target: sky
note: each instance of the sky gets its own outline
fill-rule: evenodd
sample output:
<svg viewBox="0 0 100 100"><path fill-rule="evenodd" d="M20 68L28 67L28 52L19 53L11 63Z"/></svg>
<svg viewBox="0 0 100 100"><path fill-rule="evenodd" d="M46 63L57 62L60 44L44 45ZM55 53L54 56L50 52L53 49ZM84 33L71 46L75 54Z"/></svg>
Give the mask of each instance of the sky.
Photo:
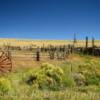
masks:
<svg viewBox="0 0 100 100"><path fill-rule="evenodd" d="M100 0L0 0L0 38L14 38L33 39L61 39L59 40L66 39L73 39L74 33L76 34L77 39L84 39L86 35L87 37L88 35L91 40L91 37L95 37L95 39L100 39Z"/></svg>

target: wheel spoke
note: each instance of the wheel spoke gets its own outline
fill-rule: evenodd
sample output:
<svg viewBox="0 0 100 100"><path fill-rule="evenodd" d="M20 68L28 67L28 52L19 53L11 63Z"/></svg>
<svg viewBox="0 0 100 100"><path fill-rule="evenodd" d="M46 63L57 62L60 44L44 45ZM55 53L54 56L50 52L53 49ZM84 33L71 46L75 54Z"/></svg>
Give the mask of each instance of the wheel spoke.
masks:
<svg viewBox="0 0 100 100"><path fill-rule="evenodd" d="M12 67L12 63L10 58L5 54L7 53L2 52L2 54L0 56L0 72L2 73L6 73L10 71L11 71Z"/></svg>

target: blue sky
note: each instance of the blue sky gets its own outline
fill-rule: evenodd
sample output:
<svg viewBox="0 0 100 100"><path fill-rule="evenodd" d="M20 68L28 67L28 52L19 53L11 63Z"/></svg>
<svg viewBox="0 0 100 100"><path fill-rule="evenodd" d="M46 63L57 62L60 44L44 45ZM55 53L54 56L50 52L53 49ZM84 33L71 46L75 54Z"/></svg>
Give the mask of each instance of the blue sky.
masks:
<svg viewBox="0 0 100 100"><path fill-rule="evenodd" d="M23 38L28 39L26 38L35 39L73 39L73 34L76 33L78 39L84 39L86 35L90 37L90 39L93 35L96 39L100 39L100 0L0 0L0 38Z"/></svg>

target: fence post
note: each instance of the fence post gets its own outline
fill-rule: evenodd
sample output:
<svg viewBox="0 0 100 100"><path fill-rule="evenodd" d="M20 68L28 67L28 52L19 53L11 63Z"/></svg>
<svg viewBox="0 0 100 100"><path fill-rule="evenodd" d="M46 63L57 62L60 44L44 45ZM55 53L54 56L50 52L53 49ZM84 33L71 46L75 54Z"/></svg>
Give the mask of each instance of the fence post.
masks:
<svg viewBox="0 0 100 100"><path fill-rule="evenodd" d="M51 44L49 48L49 53L50 59L54 59L55 57L55 51L53 46Z"/></svg>
<svg viewBox="0 0 100 100"><path fill-rule="evenodd" d="M86 51L88 47L88 36L86 36Z"/></svg>
<svg viewBox="0 0 100 100"><path fill-rule="evenodd" d="M88 54L88 36L86 36L86 42L85 53Z"/></svg>
<svg viewBox="0 0 100 100"><path fill-rule="evenodd" d="M74 32L74 36L73 47L73 52L75 52L76 48L77 39L76 38L76 34Z"/></svg>
<svg viewBox="0 0 100 100"><path fill-rule="evenodd" d="M77 44L76 34L74 32L74 37L73 46L75 47L76 42Z"/></svg>
<svg viewBox="0 0 100 100"><path fill-rule="evenodd" d="M37 48L36 55L36 61L40 61L40 50L41 49Z"/></svg>
<svg viewBox="0 0 100 100"><path fill-rule="evenodd" d="M92 54L94 55L95 43L94 44L95 40L93 36L92 39Z"/></svg>
<svg viewBox="0 0 100 100"><path fill-rule="evenodd" d="M95 44L94 45L95 40L93 36L92 39L92 48L94 48Z"/></svg>

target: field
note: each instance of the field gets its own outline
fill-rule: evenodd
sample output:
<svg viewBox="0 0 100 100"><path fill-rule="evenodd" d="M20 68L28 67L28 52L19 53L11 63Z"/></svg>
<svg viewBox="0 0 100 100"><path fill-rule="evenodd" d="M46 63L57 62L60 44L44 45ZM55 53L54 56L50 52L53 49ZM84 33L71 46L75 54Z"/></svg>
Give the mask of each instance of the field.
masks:
<svg viewBox="0 0 100 100"><path fill-rule="evenodd" d="M45 45L43 46L54 45L55 46L60 45L64 45L73 44L73 40L29 40L25 39L27 40L23 39L24 40L16 39L5 39L1 38L0 41L0 46L6 45L17 46L23 47L26 46L31 46L36 47L38 43L39 48L40 47L42 46ZM79 47L84 47L85 45L85 40L77 40L77 44L75 44ZM99 40L95 40L95 45L98 47L100 47L100 41ZM89 42L89 46L93 45L92 44L90 39Z"/></svg>
<svg viewBox="0 0 100 100"><path fill-rule="evenodd" d="M51 60L47 57L42 56L40 61L35 61L37 60L33 57L33 53L32 51L14 50L12 53L12 71L9 73L4 73L0 74L0 100L99 100L100 98L100 57L98 57L74 53L68 55L66 59L62 59L58 60L58 59ZM8 39L2 40L1 38L1 46L5 44L10 43L10 45L19 46L27 46L32 45L34 46L38 44L40 46L44 44L46 46L50 44L57 45L62 45L67 43L71 43L73 42L65 41L56 41L58 40L53 41L49 40L43 41L41 42L40 40L36 41L22 40ZM80 41L80 46L83 46L83 41ZM99 41L96 41L96 43L99 47ZM45 54L46 53L42 54L45 55Z"/></svg>
<svg viewBox="0 0 100 100"><path fill-rule="evenodd" d="M100 96L100 58L98 58L90 56L85 56L76 54L72 54L67 59L63 61L51 60L43 60L39 62L34 61L34 59L24 58L17 58L17 57L12 59L13 65L13 71L10 73L3 76L4 78L10 80L11 88L6 91L1 92L0 95L0 100L38 100L99 100ZM30 71L35 70L39 71L41 69L40 67L42 63L48 63L48 62L56 67L58 67L58 66L62 69L64 73L64 77L63 81L64 87L57 87L54 89L50 89L43 86L43 88L41 89L34 87L36 84L31 85L27 84L23 78L26 73ZM89 85L84 85L84 82L83 84L79 86L75 83L73 78L72 75L76 73L79 73L79 71L83 71L84 72L83 76L78 75L78 81L82 81L84 79L85 75L91 75L86 79L88 79ZM9 84L6 85L5 88L9 87ZM79 68L79 66L82 66L82 68ZM0 87L1 91L3 90ZM28 76L24 77L27 78ZM29 72L28 74L30 74Z"/></svg>

